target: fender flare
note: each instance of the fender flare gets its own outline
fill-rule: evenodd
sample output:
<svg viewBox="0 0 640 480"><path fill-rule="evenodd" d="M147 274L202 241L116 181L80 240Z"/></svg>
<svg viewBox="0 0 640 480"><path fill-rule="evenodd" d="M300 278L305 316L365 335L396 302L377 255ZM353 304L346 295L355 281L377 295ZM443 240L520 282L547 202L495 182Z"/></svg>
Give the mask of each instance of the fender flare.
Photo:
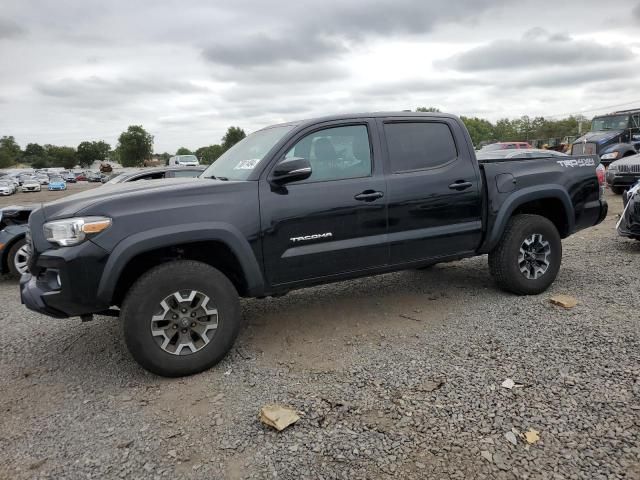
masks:
<svg viewBox="0 0 640 480"><path fill-rule="evenodd" d="M559 185L550 184L548 185L540 185L524 188L511 194L504 202L495 216L494 225L489 225L490 231L488 231L482 246L479 251L481 253L487 253L493 249L500 240L508 222L515 210L524 204L533 201L551 199L559 200L563 205L565 213L567 225L567 231L563 238L573 232L575 227L575 217L574 208L570 197L566 189Z"/></svg>
<svg viewBox="0 0 640 480"><path fill-rule="evenodd" d="M260 295L264 290L264 279L256 257L248 241L234 226L219 222L208 222L204 223L184 224L156 228L132 235L118 243L109 256L102 274L98 288L97 298L105 303L111 304L116 286L122 273L129 262L138 255L160 248L181 244L208 241L217 241L225 244L235 255L240 265L247 283L248 292L253 296Z"/></svg>

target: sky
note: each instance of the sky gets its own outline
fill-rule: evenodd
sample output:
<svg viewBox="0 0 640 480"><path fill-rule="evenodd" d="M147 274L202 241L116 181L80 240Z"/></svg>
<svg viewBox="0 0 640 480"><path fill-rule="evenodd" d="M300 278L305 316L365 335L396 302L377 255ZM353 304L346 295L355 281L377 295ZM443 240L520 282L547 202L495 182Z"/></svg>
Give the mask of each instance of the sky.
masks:
<svg viewBox="0 0 640 480"><path fill-rule="evenodd" d="M75 146L84 140L105 140L115 147L118 135L131 124L142 125L155 137L154 151L173 153L180 145L192 149L219 142L227 127L235 124L250 132L270 124L337 113L402 110L431 105L452 114L496 119L524 115L554 117L583 112L587 116L640 105L640 3L636 0L314 0L283 1L255 0L214 1L210 0L100 0L0 0L0 135L13 135L23 148L29 142Z"/></svg>

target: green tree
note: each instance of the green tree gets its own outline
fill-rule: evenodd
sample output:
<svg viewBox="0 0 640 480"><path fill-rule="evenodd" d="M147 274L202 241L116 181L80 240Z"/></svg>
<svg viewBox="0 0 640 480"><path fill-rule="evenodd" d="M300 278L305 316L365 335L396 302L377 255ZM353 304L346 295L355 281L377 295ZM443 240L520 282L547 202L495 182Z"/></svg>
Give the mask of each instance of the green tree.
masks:
<svg viewBox="0 0 640 480"><path fill-rule="evenodd" d="M160 161L166 165L168 165L171 156L169 153L165 152L157 155Z"/></svg>
<svg viewBox="0 0 640 480"><path fill-rule="evenodd" d="M19 146L16 142L14 136L3 136L0 140L0 168L5 168L13 166L17 163L21 156L21 150Z"/></svg>
<svg viewBox="0 0 640 480"><path fill-rule="evenodd" d="M222 146L225 152L227 150L240 141L246 137L246 134L242 128L233 126L228 128L225 134L222 138Z"/></svg>
<svg viewBox="0 0 640 480"><path fill-rule="evenodd" d="M50 167L50 163L47 157L45 156L41 156L43 157L31 157L33 158L31 162L31 167L35 169L41 169Z"/></svg>
<svg viewBox="0 0 640 480"><path fill-rule="evenodd" d="M430 113L438 113L442 111L436 107L418 107L416 110L416 112Z"/></svg>
<svg viewBox="0 0 640 480"><path fill-rule="evenodd" d="M142 126L134 125L128 127L127 131L120 134L117 150L120 162L123 167L142 166L145 159L147 159L151 156L153 149L153 136L148 133Z"/></svg>
<svg viewBox="0 0 640 480"><path fill-rule="evenodd" d="M176 155L191 155L194 153L185 147L180 147L176 152L175 156Z"/></svg>
<svg viewBox="0 0 640 480"><path fill-rule="evenodd" d="M44 159L46 155L45 149L40 145L36 143L28 143L24 150L23 159L27 162L31 163L38 159Z"/></svg>
<svg viewBox="0 0 640 480"><path fill-rule="evenodd" d="M67 169L73 169L76 165L78 160L76 151L73 147L49 145L47 149L47 156L52 167L61 167Z"/></svg>
<svg viewBox="0 0 640 480"><path fill-rule="evenodd" d="M103 141L84 141L79 144L77 148L78 160L79 164L83 167L89 167L94 161L98 161L102 162L106 161L111 149L110 145Z"/></svg>
<svg viewBox="0 0 640 480"><path fill-rule="evenodd" d="M206 164L210 164L214 162L219 157L224 153L224 148L220 145L216 144L212 145L198 148L195 153L201 163Z"/></svg>
<svg viewBox="0 0 640 480"><path fill-rule="evenodd" d="M461 116L461 119L467 128L472 139L473 144L476 146L482 142L491 141L494 137L494 127L488 120L475 117L472 118Z"/></svg>

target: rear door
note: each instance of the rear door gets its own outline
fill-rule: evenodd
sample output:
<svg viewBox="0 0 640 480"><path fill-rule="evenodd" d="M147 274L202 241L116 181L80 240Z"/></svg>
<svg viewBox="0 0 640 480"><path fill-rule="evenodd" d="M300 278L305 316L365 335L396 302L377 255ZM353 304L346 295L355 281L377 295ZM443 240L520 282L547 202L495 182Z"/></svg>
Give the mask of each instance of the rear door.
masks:
<svg viewBox="0 0 640 480"><path fill-rule="evenodd" d="M387 152L387 186L390 250L390 263L396 264L447 257L475 250L480 243L482 234L481 211L481 188L477 164L469 150L460 126L452 119L423 118L414 117L407 119L379 119L379 126Z"/></svg>
<svg viewBox="0 0 640 480"><path fill-rule="evenodd" d="M265 269L270 285L289 284L310 279L344 275L353 272L388 264L389 249L386 243L387 220L386 189L375 122L368 120L355 122L333 122L312 127L297 135L283 150L283 154L274 165L285 158L300 157L309 159L313 173L307 180L290 183L282 187L274 187L268 181L268 176L260 181L260 197Z"/></svg>

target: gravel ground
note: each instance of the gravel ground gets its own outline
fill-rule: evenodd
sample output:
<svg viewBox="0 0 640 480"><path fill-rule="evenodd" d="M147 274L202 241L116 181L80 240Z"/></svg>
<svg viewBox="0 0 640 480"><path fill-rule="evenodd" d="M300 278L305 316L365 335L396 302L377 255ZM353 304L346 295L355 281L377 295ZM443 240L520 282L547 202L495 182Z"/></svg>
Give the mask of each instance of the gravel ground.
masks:
<svg viewBox="0 0 640 480"><path fill-rule="evenodd" d="M540 296L518 297L499 291L491 281L484 257L441 265L425 271L408 271L293 292L283 298L243 301L245 327L234 350L218 367L197 376L174 380L158 378L138 368L120 342L118 321L102 318L83 324L76 319L54 321L21 308L15 282L0 281L0 409L0 478L345 478L445 478L640 479L640 334L639 319L640 243L615 236L615 214L621 210L620 197L609 197L612 213L603 224L565 240L563 268L550 291ZM275 402L291 406L304 414L299 422L279 434L261 425L257 418L260 406ZM573 294L580 304L568 311L548 303L553 294ZM518 434L538 430L540 441L530 445ZM522 385L510 390L500 386L507 377Z"/></svg>

